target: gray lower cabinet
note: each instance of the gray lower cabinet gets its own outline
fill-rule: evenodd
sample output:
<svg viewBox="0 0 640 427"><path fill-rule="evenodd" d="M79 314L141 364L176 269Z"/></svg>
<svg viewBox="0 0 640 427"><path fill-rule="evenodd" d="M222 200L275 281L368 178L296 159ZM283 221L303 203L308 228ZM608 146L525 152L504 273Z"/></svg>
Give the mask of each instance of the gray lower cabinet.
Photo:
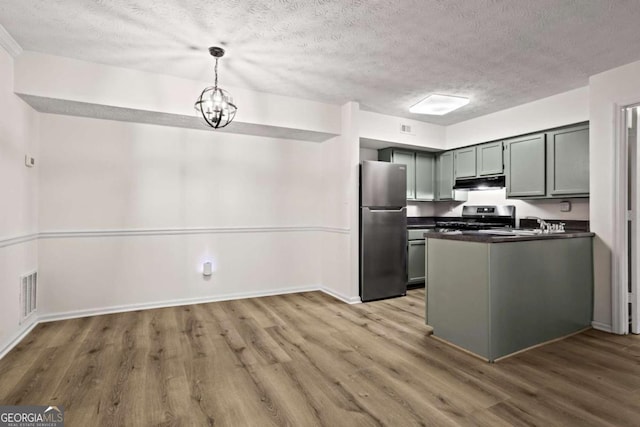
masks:
<svg viewBox="0 0 640 427"><path fill-rule="evenodd" d="M454 179L463 178L471 178L476 177L477 173L476 168L476 146L458 149L454 151Z"/></svg>
<svg viewBox="0 0 640 427"><path fill-rule="evenodd" d="M500 142L487 143L477 146L476 150L477 166L477 172L478 176L485 176L498 175L504 173L503 160L503 144L501 140Z"/></svg>
<svg viewBox="0 0 640 427"><path fill-rule="evenodd" d="M408 241L408 284L422 283L425 279L425 239L420 240L414 240Z"/></svg>
<svg viewBox="0 0 640 427"><path fill-rule="evenodd" d="M588 196L589 192L589 125L582 125L553 131L546 133L547 147L547 195L551 197L584 196Z"/></svg>
<svg viewBox="0 0 640 427"><path fill-rule="evenodd" d="M530 197L544 197L546 194L546 155L545 134L541 133L512 139L505 141L504 159L506 180L506 193L507 197L517 198Z"/></svg>
<svg viewBox="0 0 640 427"><path fill-rule="evenodd" d="M406 199L412 201L433 201L435 198L435 160L434 154L387 148L378 151L378 160L383 161L406 165L407 183L407 190Z"/></svg>

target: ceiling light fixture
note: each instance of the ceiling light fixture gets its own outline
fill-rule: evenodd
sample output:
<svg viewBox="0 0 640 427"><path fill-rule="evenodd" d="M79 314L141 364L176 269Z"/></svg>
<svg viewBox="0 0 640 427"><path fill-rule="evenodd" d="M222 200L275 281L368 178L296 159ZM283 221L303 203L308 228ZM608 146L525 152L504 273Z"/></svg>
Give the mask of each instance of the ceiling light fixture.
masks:
<svg viewBox="0 0 640 427"><path fill-rule="evenodd" d="M410 113L434 115L444 115L453 111L469 103L469 98L455 96L432 94L416 104L409 108Z"/></svg>
<svg viewBox="0 0 640 427"><path fill-rule="evenodd" d="M209 86L204 89L195 103L194 107L202 116L207 125L213 128L221 128L226 126L233 121L237 111L237 107L233 102L232 96L226 91L218 87L218 61L225 53L224 49L217 47L210 47L209 52L215 59L215 81L214 86Z"/></svg>

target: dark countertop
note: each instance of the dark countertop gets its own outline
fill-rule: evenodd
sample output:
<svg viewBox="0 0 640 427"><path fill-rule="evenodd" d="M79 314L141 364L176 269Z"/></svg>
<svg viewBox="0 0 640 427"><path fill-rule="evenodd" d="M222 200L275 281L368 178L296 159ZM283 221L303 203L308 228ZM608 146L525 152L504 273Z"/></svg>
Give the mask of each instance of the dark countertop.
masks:
<svg viewBox="0 0 640 427"><path fill-rule="evenodd" d="M456 231L454 232L430 232L424 233L425 238L464 241L468 242L491 243L502 243L541 240L563 239L568 238L593 237L595 234L591 232L577 232L571 231L560 233L553 233L530 235L517 235L491 234L483 233L476 231Z"/></svg>
<svg viewBox="0 0 640 427"><path fill-rule="evenodd" d="M437 217L407 217L407 228L410 229L432 228L436 228L436 223Z"/></svg>

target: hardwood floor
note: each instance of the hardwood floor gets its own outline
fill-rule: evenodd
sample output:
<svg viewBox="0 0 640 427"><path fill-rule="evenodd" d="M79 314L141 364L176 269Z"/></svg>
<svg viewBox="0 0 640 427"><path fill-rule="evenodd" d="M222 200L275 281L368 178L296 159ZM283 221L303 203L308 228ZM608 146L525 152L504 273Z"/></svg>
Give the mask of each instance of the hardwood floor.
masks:
<svg viewBox="0 0 640 427"><path fill-rule="evenodd" d="M351 306L315 292L124 313L41 324L0 362L0 405L52 404L64 406L67 426L181 425L186 426L367 426L514 425L567 426L640 425L640 336L613 336L593 330L490 365L428 337L430 331L424 324L424 290L411 290L408 297Z"/></svg>

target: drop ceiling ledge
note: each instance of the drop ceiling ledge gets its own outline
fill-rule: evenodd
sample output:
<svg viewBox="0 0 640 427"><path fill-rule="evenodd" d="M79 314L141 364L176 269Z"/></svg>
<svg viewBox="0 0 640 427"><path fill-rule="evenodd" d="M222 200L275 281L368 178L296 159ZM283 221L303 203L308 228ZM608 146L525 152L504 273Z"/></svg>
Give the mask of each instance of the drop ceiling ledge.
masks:
<svg viewBox="0 0 640 427"><path fill-rule="evenodd" d="M192 102L208 83L116 67L25 51L14 60L14 92L38 112L187 128L211 131L196 114ZM217 131L265 137L316 142L322 142L341 134L341 106L252 91L245 89L225 87L234 97L239 110L233 123Z"/></svg>
<svg viewBox="0 0 640 427"><path fill-rule="evenodd" d="M20 97L38 112L92 118L175 127L256 136L281 139L287 139L320 143L339 135L338 134L308 130L234 121L226 127L215 130L205 125L195 114L190 116L185 115L121 107L44 97L17 93Z"/></svg>

